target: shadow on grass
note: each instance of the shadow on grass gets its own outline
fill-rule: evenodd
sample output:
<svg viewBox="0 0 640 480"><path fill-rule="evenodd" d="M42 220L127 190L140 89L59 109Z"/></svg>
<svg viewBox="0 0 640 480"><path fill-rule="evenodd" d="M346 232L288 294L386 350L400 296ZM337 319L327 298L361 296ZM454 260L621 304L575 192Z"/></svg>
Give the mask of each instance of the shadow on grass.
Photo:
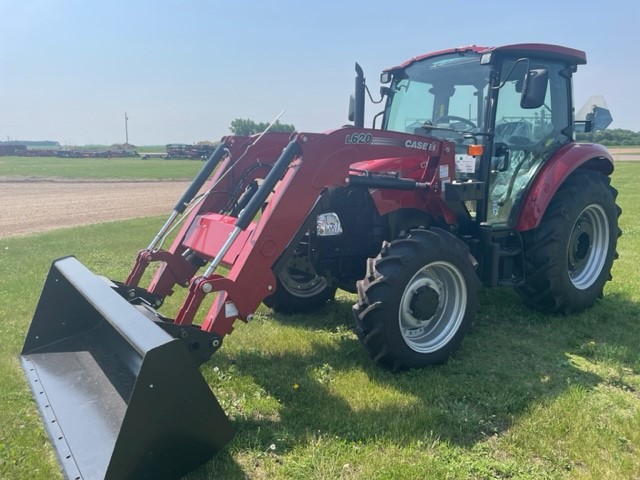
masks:
<svg viewBox="0 0 640 480"><path fill-rule="evenodd" d="M231 479L244 480L250 478L244 471L240 465L236 462L228 448L226 448L206 464L184 476L182 480L209 478Z"/></svg>
<svg viewBox="0 0 640 480"><path fill-rule="evenodd" d="M543 316L524 307L514 293L503 291L481 291L481 308L473 331L465 340L462 347L447 364L436 367L393 373L379 368L373 364L353 334L337 335L330 344L318 342L306 356L240 351L232 359L221 355L221 368L232 367L241 374L251 376L267 394L277 399L281 408L278 416L239 416L233 420L238 432L233 448L242 450L257 445L267 446L277 439L280 453L308 444L319 436L337 437L347 442L366 442L381 438L402 445L438 439L467 448L482 440L505 431L532 406L561 396L571 385L591 390L606 379L582 369L572 360L575 355L591 360L605 359L635 371L639 369L637 339L640 335L640 306L618 295L609 296L584 313L570 316ZM322 333L345 330L345 319L351 319L351 303L338 301L319 312L302 316L277 317L277 321ZM218 457L209 464L226 464L231 459Z"/></svg>

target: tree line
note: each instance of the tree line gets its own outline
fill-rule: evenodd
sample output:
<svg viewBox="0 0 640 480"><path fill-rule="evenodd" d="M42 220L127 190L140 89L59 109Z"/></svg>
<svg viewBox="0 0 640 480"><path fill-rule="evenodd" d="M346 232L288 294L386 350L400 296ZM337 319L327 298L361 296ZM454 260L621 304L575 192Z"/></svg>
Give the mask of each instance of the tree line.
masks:
<svg viewBox="0 0 640 480"><path fill-rule="evenodd" d="M271 123L263 122L258 123L250 119L243 119L237 118L231 122L230 130L234 135L247 136L258 134L264 132ZM268 131L273 132L284 132L289 133L295 131L295 126L291 124L284 124L276 120Z"/></svg>
<svg viewBox="0 0 640 480"><path fill-rule="evenodd" d="M608 129L600 131L587 133L576 133L576 141L598 143L607 146L635 146L640 145L640 132L634 132L630 130L622 129Z"/></svg>

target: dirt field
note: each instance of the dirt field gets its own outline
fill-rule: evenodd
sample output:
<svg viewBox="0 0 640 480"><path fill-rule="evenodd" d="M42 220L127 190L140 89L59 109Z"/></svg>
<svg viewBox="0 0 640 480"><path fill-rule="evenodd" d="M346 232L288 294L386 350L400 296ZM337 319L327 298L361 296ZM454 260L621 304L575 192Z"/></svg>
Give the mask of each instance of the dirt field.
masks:
<svg viewBox="0 0 640 480"><path fill-rule="evenodd" d="M81 180L62 180L35 178L0 177L0 238L22 235L61 228L123 219L162 214L169 214L176 202L188 186L188 182L160 181L107 181L101 182ZM640 149L610 149L615 161L640 161Z"/></svg>
<svg viewBox="0 0 640 480"><path fill-rule="evenodd" d="M611 153L614 161L640 161L640 149L636 148L610 148L609 150Z"/></svg>
<svg viewBox="0 0 640 480"><path fill-rule="evenodd" d="M170 213L175 204L189 184L188 182L124 181L109 181L105 182L34 179L10 177L0 178L0 238L46 231L61 228L122 219Z"/></svg>

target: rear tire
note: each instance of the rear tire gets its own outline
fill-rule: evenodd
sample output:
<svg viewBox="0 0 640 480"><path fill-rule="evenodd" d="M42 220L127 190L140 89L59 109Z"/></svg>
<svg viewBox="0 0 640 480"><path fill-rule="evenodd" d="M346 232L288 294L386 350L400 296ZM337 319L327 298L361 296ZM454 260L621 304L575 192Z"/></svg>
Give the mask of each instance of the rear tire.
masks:
<svg viewBox="0 0 640 480"><path fill-rule="evenodd" d="M353 307L357 335L375 362L393 369L422 367L446 362L449 357L459 346L464 336L470 329L478 307L477 294L480 283L474 269L475 262L469 253L468 247L457 237L441 229L433 228L428 230L412 229L406 238L384 243L381 253L374 259L368 259L366 278L357 283L358 303Z"/></svg>
<svg viewBox="0 0 640 480"><path fill-rule="evenodd" d="M617 258L616 245L621 232L618 226L618 220L621 210L616 204L617 190L610 186L609 177L594 171L578 170L570 175L554 196L537 228L523 234L525 253L525 285L515 289L528 306L546 313L571 313L581 311L591 306L602 294L605 283L610 280L613 261Z"/></svg>

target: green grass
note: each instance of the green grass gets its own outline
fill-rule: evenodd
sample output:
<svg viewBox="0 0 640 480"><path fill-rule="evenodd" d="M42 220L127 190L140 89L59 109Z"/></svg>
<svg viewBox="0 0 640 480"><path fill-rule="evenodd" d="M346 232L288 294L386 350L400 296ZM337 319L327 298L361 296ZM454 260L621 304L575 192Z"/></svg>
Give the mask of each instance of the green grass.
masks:
<svg viewBox="0 0 640 480"><path fill-rule="evenodd" d="M114 158L110 159L98 158L68 158L46 157L0 157L0 176L52 177L61 178L116 179L192 179L202 167L202 162L198 161L153 159L143 160L139 158Z"/></svg>
<svg viewBox="0 0 640 480"><path fill-rule="evenodd" d="M614 178L623 212L620 222L623 233L618 248L620 255L603 299L586 313L569 316L544 316L527 309L511 290L482 290L480 296L481 307L474 329L454 358L444 366L394 374L374 367L353 333L350 309L354 297L343 292L325 309L309 315L281 317L262 307L251 324L240 324L202 372L239 432L233 442L209 463L189 475L189 479L221 478L412 479L420 478L475 479L509 478L528 479L635 479L640 471L640 281L637 274L640 248L640 191L634 186L640 173L639 163L619 163ZM74 254L93 271L117 279L125 277L138 248L146 245L164 219L153 218L84 227L0 241L0 339L0 478L60 478L59 469L19 366L18 356L50 262L57 257ZM163 309L172 314L181 299L174 295Z"/></svg>

